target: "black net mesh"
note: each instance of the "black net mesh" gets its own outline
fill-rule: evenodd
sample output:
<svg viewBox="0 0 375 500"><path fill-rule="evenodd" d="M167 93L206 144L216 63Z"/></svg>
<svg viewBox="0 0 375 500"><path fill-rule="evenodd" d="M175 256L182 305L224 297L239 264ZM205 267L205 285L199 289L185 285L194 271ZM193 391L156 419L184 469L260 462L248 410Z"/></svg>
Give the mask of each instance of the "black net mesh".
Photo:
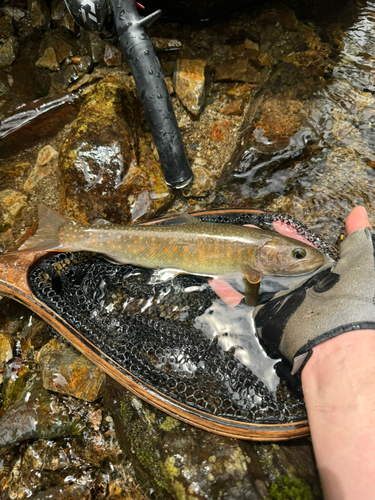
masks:
<svg viewBox="0 0 375 500"><path fill-rule="evenodd" d="M216 339L208 339L196 325L195 319L202 315L218 299L205 278L181 275L161 284L148 284L153 271L128 265L118 265L108 262L101 256L84 252L54 254L40 262L30 273L29 280L31 288L37 297L53 309L101 351L143 382L179 402L213 415L250 423L286 423L306 419L306 413L302 396L291 392L284 381L280 381L275 394L270 392L261 380L229 351L223 350ZM273 215L235 213L231 215L198 217L202 220L225 223L268 225L272 220ZM313 239L327 252L334 252L325 242ZM302 227L309 238L317 238ZM289 218L291 224L298 224Z"/></svg>

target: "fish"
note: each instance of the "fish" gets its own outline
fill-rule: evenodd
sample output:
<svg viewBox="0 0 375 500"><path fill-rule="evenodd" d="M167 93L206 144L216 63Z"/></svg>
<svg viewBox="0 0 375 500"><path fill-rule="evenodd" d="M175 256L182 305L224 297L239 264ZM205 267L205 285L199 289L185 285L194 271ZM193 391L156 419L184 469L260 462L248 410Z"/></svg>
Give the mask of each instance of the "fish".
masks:
<svg viewBox="0 0 375 500"><path fill-rule="evenodd" d="M100 253L115 263L162 270L168 278L182 273L208 277L222 280L241 273L244 277L246 301L249 305L256 300L262 276L293 276L307 274L319 268L323 263L324 255L314 247L275 232L252 227L206 222L201 222L191 215L184 214L173 220L173 225L141 225L125 226L102 222L89 226L77 223L62 216L45 205L40 205L38 209L39 225L37 232L20 247L21 251L57 250L66 251L87 251Z"/></svg>

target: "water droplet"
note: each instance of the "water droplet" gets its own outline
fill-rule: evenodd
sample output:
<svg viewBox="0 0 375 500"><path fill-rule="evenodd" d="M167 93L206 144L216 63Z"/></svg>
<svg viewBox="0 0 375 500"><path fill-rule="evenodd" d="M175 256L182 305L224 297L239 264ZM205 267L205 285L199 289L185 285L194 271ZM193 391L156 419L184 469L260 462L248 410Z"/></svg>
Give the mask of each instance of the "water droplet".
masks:
<svg viewBox="0 0 375 500"><path fill-rule="evenodd" d="M156 73L156 76L159 77L160 77L160 73Z"/></svg>
<svg viewBox="0 0 375 500"><path fill-rule="evenodd" d="M144 55L148 55L149 54L149 50L144 50Z"/></svg>
<svg viewBox="0 0 375 500"><path fill-rule="evenodd" d="M150 75L153 75L154 73L151 69L149 72Z"/></svg>
<svg viewBox="0 0 375 500"><path fill-rule="evenodd" d="M160 99L164 98L163 97L160 93L158 95L157 93L157 98Z"/></svg>
<svg viewBox="0 0 375 500"><path fill-rule="evenodd" d="M139 61L139 57L137 57L136 56L135 61Z"/></svg>

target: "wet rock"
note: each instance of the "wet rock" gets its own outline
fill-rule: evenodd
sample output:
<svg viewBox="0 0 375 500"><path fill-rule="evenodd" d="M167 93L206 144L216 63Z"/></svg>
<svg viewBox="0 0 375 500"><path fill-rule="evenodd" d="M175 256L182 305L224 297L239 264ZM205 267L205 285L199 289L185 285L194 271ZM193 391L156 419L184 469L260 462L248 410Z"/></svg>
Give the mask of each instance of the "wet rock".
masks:
<svg viewBox="0 0 375 500"><path fill-rule="evenodd" d="M252 55L254 59L258 57L259 55L259 44L249 39L246 39L243 46Z"/></svg>
<svg viewBox="0 0 375 500"><path fill-rule="evenodd" d="M32 374L29 364L19 357L13 357L8 362L4 371L4 381L2 389L2 395L3 403L2 408L5 412L16 401L25 388Z"/></svg>
<svg viewBox="0 0 375 500"><path fill-rule="evenodd" d="M100 39L100 37L95 33L88 32L82 29L81 30L81 35L82 43L85 47L88 53L91 57L94 63L100 62L103 58L106 43Z"/></svg>
<svg viewBox="0 0 375 500"><path fill-rule="evenodd" d="M182 103L195 118L198 117L204 105L205 99L205 75L206 61L202 60L195 60L177 59L173 80L174 88L178 96Z"/></svg>
<svg viewBox="0 0 375 500"><path fill-rule="evenodd" d="M246 50L241 50L241 54L234 54L236 55L225 62L216 66L215 71L215 81L239 81L249 83L260 83L263 77L261 71L252 64L249 60L249 56L246 52Z"/></svg>
<svg viewBox="0 0 375 500"><path fill-rule="evenodd" d="M12 20L9 16L4 16L0 18L0 39L3 40L13 35L14 34L14 30Z"/></svg>
<svg viewBox="0 0 375 500"><path fill-rule="evenodd" d="M209 170L199 164L199 158L192 165L193 176L193 181L186 187L182 190L185 197L201 197L206 196L213 186L213 184Z"/></svg>
<svg viewBox="0 0 375 500"><path fill-rule="evenodd" d="M78 34L80 30L79 26L75 23L66 6L64 0L52 0L50 5L51 13L51 18L53 22L53 25L61 26L74 33L74 34Z"/></svg>
<svg viewBox="0 0 375 500"><path fill-rule="evenodd" d="M165 80L168 92L171 96L174 93L173 82L171 77L166 77Z"/></svg>
<svg viewBox="0 0 375 500"><path fill-rule="evenodd" d="M42 137L47 140L57 134L66 124L71 122L76 117L78 113L80 99L77 94L72 93L56 97L40 99L23 106L17 112L3 120L0 124L0 137L1 143L0 158L7 158L16 154L39 143Z"/></svg>
<svg viewBox="0 0 375 500"><path fill-rule="evenodd" d="M105 46L104 54L103 58L106 65L110 67L119 66L121 65L122 58L122 54L121 51L112 45L107 43Z"/></svg>
<svg viewBox="0 0 375 500"><path fill-rule="evenodd" d="M74 65L70 65L65 68L54 74L52 81L52 87L55 91L60 93L68 90L71 85L79 79L79 73Z"/></svg>
<svg viewBox="0 0 375 500"><path fill-rule="evenodd" d="M7 190L0 191L0 232L7 230L11 226L12 226L16 218L19 217L23 210L27 205L26 201L27 197L21 193L10 189L5 189Z"/></svg>
<svg viewBox="0 0 375 500"><path fill-rule="evenodd" d="M12 245L15 239L11 228L2 233L0 233L0 253L4 252L7 249Z"/></svg>
<svg viewBox="0 0 375 500"><path fill-rule="evenodd" d="M160 167L151 152L139 124L140 104L133 92L117 83L104 82L98 85L86 97L79 115L71 131L62 147L59 162L63 174L65 193L64 205L68 214L77 220L83 222L90 222L99 218L104 218L116 223L122 223L146 220L157 213L171 202L172 194L162 176Z"/></svg>
<svg viewBox="0 0 375 500"><path fill-rule="evenodd" d="M39 28L45 30L49 28L50 22L50 12L45 0L27 0L27 3L31 21L32 26L35 28Z"/></svg>
<svg viewBox="0 0 375 500"><path fill-rule="evenodd" d="M258 58L260 65L264 67L265 66L271 66L272 63L271 62L270 56L266 53L262 53L264 54L260 54L259 58Z"/></svg>
<svg viewBox="0 0 375 500"><path fill-rule="evenodd" d="M47 145L39 151L37 159L36 164L30 173L25 183L23 188L25 192L29 193L33 192L38 184L44 179L50 177L54 170L56 171L58 168L57 162L58 154L56 150L51 146Z"/></svg>
<svg viewBox="0 0 375 500"><path fill-rule="evenodd" d="M82 355L76 351L60 343L55 340L51 340L40 352L39 359L44 388L53 391L63 394L70 395L82 400L92 402L96 400L103 385L105 380L105 376L103 372Z"/></svg>
<svg viewBox="0 0 375 500"><path fill-rule="evenodd" d="M26 13L24 10L18 7L11 5L5 5L2 7L2 11L4 15L9 17L15 21L17 23L18 23L25 17Z"/></svg>
<svg viewBox="0 0 375 500"><path fill-rule="evenodd" d="M244 443L244 448L249 456L252 458L254 453L258 457L265 475L264 482L268 490L268 494L270 498L283 498L282 494L290 498L300 498L305 500L314 499L322 499L322 493L314 459L312 448L309 439L305 438L288 442L286 446L279 443L252 443L248 442Z"/></svg>
<svg viewBox="0 0 375 500"><path fill-rule="evenodd" d="M225 498L247 500L257 500L261 498L253 482L257 478L249 475L249 466L251 459L242 450L238 441L215 435L187 425L163 413L140 400L112 380L106 394L106 403L111 409L121 444L127 455L131 453L138 480L146 493L151 487L157 496L164 499L187 498ZM252 466L256 469L256 463Z"/></svg>
<svg viewBox="0 0 375 500"><path fill-rule="evenodd" d="M244 101L241 99L237 99L228 104L223 110L222 108L221 113L227 116L241 116L243 112L244 108Z"/></svg>
<svg viewBox="0 0 375 500"><path fill-rule="evenodd" d="M11 65L17 57L19 49L19 46L17 38L13 36L8 37L10 38L5 39L2 43L0 41L0 69Z"/></svg>
<svg viewBox="0 0 375 500"><path fill-rule="evenodd" d="M4 370L5 364L5 363L13 357L13 348L14 344L13 339L9 336L5 334L0 331L0 371Z"/></svg>
<svg viewBox="0 0 375 500"><path fill-rule="evenodd" d="M59 62L57 61L57 57L55 52L53 48L48 46L47 50L46 48L42 57L36 61L35 65L38 67L45 68L50 70L55 71L59 70L60 66Z"/></svg>
<svg viewBox="0 0 375 500"><path fill-rule="evenodd" d="M85 56L75 57L72 58L72 62L75 66L77 71L80 75L88 73L92 68L93 67L93 63L92 58L88 55Z"/></svg>
<svg viewBox="0 0 375 500"><path fill-rule="evenodd" d="M154 38L152 38L152 40L154 47L156 51L169 51L180 50L182 47L182 42L178 40L174 39Z"/></svg>
<svg viewBox="0 0 375 500"><path fill-rule="evenodd" d="M52 34L48 37L44 43L49 49L52 48L55 54L56 59L59 65L66 59L73 55L73 48L67 37L60 36Z"/></svg>
<svg viewBox="0 0 375 500"><path fill-rule="evenodd" d="M49 500L52 498L55 500L91 500L92 498L91 492L88 486L77 484L73 484L67 485L58 486L51 488L46 491L40 492L32 497L36 500Z"/></svg>
<svg viewBox="0 0 375 500"><path fill-rule="evenodd" d="M81 435L87 428L90 415L92 411L89 404L71 397L54 394L43 388L40 376L37 372L28 370L23 366L17 375L17 380L21 379L19 392L14 390L12 399L5 413L0 420L0 447L20 443L29 439L53 439L68 436Z"/></svg>

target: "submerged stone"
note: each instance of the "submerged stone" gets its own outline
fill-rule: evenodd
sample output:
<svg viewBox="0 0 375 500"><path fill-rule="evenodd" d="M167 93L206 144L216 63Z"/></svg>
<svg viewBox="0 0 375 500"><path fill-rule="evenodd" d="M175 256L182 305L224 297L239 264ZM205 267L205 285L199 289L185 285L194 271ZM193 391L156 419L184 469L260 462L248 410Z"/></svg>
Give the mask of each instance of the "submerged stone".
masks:
<svg viewBox="0 0 375 500"><path fill-rule="evenodd" d="M76 351L52 339L47 345L42 348L39 359L44 388L59 393L69 395L82 400L92 402L96 400L103 385L105 380L105 374L85 357Z"/></svg>
<svg viewBox="0 0 375 500"><path fill-rule="evenodd" d="M111 380L105 396L105 401L113 415L121 445L126 454L132 454L137 478L146 493L151 487L160 498L167 499L229 498L235 500L261 500L250 473L250 459L242 450L239 441L209 433L180 422L145 403L115 382ZM259 464L253 464L255 470Z"/></svg>
<svg viewBox="0 0 375 500"><path fill-rule="evenodd" d="M27 374L24 369L17 376L25 381L12 399L11 403L0 420L0 446L13 445L31 439L52 439L60 437L79 435L85 431L90 417L90 406L86 403L70 397L56 395L43 388L40 376L37 372L28 370Z"/></svg>
<svg viewBox="0 0 375 500"><path fill-rule="evenodd" d="M131 90L117 83L103 82L95 87L86 97L79 115L62 147L59 162L63 174L65 198L64 205L67 214L81 222L91 222L96 219L106 219L115 223L126 223L147 220L169 204L173 198L172 193L166 184L161 172L161 166L155 159L143 135L139 119L141 112L140 103Z"/></svg>
<svg viewBox="0 0 375 500"><path fill-rule="evenodd" d="M2 44L0 41L0 68L4 68L11 65L17 57L19 50L19 46L17 38L13 36L8 37Z"/></svg>
<svg viewBox="0 0 375 500"><path fill-rule="evenodd" d="M7 230L14 222L17 217L19 217L22 211L27 205L26 201L27 197L20 192L11 190L12 189L7 189L0 192L0 232Z"/></svg>
<svg viewBox="0 0 375 500"><path fill-rule="evenodd" d="M39 28L45 30L49 28L50 22L50 12L45 0L27 0L28 9L30 14L31 23L34 28Z"/></svg>

